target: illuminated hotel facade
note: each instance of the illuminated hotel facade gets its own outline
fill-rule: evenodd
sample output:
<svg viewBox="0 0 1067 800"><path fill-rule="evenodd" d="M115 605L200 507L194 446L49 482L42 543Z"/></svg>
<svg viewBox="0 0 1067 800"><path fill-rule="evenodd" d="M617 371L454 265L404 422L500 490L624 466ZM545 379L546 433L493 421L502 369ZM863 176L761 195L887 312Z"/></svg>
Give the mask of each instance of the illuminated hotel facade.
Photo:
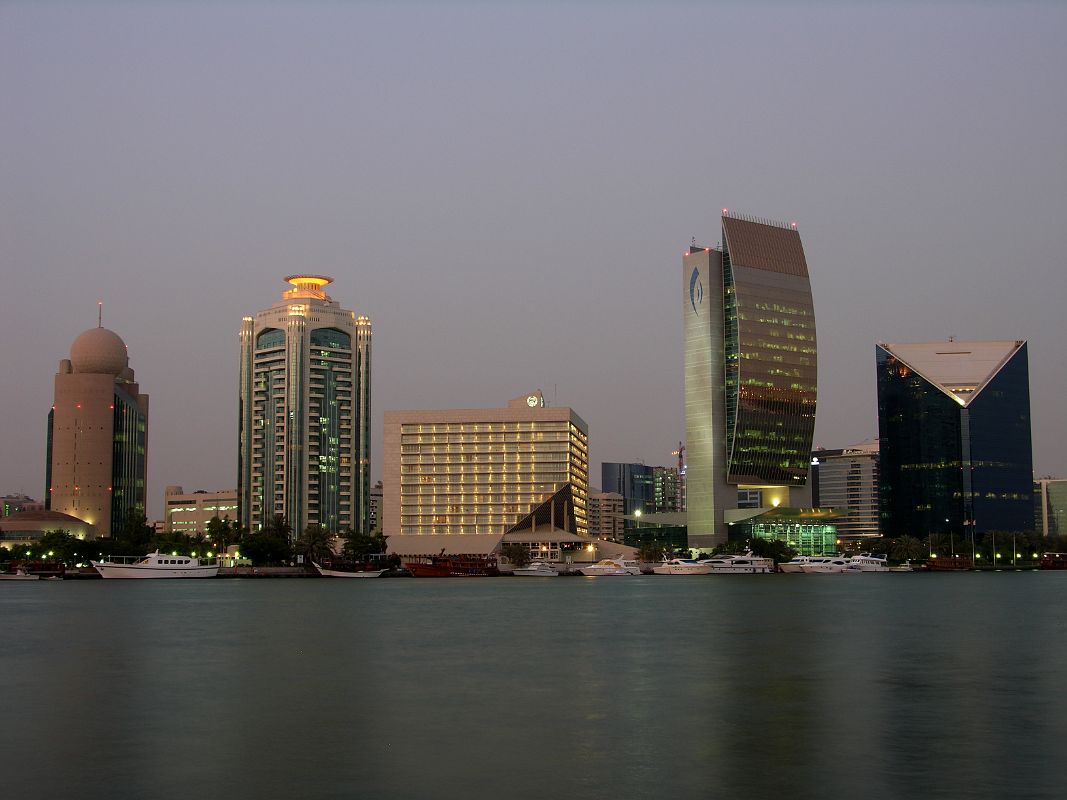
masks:
<svg viewBox="0 0 1067 800"><path fill-rule="evenodd" d="M362 533L368 532L369 516L371 325L369 318L344 309L324 291L333 279L316 275L294 275L284 278L292 287L271 307L243 320L240 331L239 450L238 500L240 524L255 532L277 515L284 516L298 537L313 523L335 533L350 527Z"/></svg>
<svg viewBox="0 0 1067 800"><path fill-rule="evenodd" d="M546 407L540 391L511 400L506 408L384 412L384 451L383 532L389 536L501 534L567 483L571 484L576 535L588 534L588 427L571 409Z"/></svg>
<svg viewBox="0 0 1067 800"><path fill-rule="evenodd" d="M145 515L147 455L148 396L141 393L129 364L126 345L116 333L102 327L88 329L73 341L69 358L60 361L54 384L54 404L48 416L46 475L46 509L80 519L92 526L90 535L112 535L122 528L128 515Z"/></svg>
<svg viewBox="0 0 1067 800"><path fill-rule="evenodd" d="M990 531L1026 531L1034 529L1032 452L1027 345L1025 341L954 341L901 344L879 343L876 348L880 451L880 502L882 533L887 536L984 533Z"/></svg>
<svg viewBox="0 0 1067 800"><path fill-rule="evenodd" d="M807 479L816 412L817 358L814 312L807 263L796 225L785 225L723 211L721 248L692 247L683 255L682 273L684 336L688 539L691 547L711 547L726 541L728 523L753 516L753 509L738 515L738 490L757 496L760 508L811 507L811 494Z"/></svg>

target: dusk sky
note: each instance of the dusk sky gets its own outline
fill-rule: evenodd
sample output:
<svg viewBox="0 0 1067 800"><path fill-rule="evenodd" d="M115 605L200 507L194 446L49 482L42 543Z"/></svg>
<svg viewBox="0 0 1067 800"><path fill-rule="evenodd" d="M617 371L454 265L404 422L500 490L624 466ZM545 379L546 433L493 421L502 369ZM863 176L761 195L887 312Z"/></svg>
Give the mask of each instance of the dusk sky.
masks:
<svg viewBox="0 0 1067 800"><path fill-rule="evenodd" d="M553 405L570 406L590 424L591 482L598 485L602 460L668 464L684 430L680 256L690 242L717 244L721 208L798 224L811 273L819 347L817 446L840 447L876 436L875 343L948 339L1028 339L1035 474L1067 477L1065 318L1067 287L1067 6L1050 3L857 4L563 3L57 3L1 2L0 7L0 328L3 401L0 491L44 497L46 422L57 364L104 303L104 325L123 337L142 390L150 395L148 517L160 518L164 485L213 490L236 486L238 332L241 319L279 300L285 275L303 271L334 276L329 292L346 308L370 316L373 326L373 480L382 477L382 412L393 409L489 407L539 387Z"/></svg>

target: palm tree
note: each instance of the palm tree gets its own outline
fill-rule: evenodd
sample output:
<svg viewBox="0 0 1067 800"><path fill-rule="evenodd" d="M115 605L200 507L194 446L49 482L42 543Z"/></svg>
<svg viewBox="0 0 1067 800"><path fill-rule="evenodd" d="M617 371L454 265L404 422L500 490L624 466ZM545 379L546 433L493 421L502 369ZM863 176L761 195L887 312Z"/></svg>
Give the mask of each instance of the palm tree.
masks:
<svg viewBox="0 0 1067 800"><path fill-rule="evenodd" d="M903 536L893 541L890 551L892 558L899 561L923 559L928 554L927 545L921 540L912 536Z"/></svg>
<svg viewBox="0 0 1067 800"><path fill-rule="evenodd" d="M305 561L319 563L334 557L333 542L334 538L331 533L318 524L313 524L308 526L303 535L296 541L295 546L296 553L303 556Z"/></svg>

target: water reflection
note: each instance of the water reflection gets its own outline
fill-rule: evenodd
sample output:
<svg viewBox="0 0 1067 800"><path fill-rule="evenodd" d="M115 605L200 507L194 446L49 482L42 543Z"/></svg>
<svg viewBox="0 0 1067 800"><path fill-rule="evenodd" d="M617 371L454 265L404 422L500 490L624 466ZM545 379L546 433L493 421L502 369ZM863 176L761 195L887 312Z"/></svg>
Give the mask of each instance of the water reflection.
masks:
<svg viewBox="0 0 1067 800"><path fill-rule="evenodd" d="M1058 797L1056 754L1067 730L1067 706L1056 672L1067 651L1065 624L1055 610L1067 576L1025 573L996 575L786 576L518 580L245 581L55 584L3 592L7 640L0 657L4 688L3 752L18 769L13 797L48 792L85 797L131 796L328 797L774 797Z"/></svg>

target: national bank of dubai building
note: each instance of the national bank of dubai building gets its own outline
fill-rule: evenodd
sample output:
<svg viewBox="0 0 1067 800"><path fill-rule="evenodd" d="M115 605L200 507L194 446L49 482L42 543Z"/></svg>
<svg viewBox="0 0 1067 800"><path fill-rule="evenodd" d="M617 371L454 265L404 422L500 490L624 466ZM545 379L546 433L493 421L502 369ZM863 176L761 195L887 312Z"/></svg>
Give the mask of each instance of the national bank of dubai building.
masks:
<svg viewBox="0 0 1067 800"><path fill-rule="evenodd" d="M796 227L723 211L721 247L691 247L683 258L683 290L688 534L690 547L710 547L726 541L730 512L741 504L768 509L811 507L811 492L807 482L816 413L817 375L816 333L811 288L803 247Z"/></svg>

